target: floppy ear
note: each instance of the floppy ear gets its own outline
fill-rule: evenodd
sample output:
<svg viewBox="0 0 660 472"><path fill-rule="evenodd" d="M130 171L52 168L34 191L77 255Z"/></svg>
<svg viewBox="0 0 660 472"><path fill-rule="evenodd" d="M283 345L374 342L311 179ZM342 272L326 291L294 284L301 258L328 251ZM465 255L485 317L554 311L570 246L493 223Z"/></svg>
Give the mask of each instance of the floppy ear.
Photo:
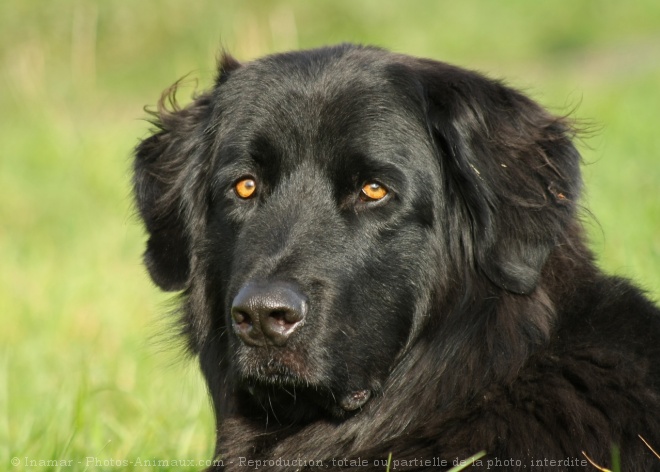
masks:
<svg viewBox="0 0 660 472"><path fill-rule="evenodd" d="M156 111L152 112L156 129L152 135L139 143L135 152L133 185L135 197L139 213L145 223L149 237L144 255L145 264L154 282L164 290L172 291L184 289L189 278L190 266L190 243L185 220L184 183L193 159L193 152L199 144L199 136L209 113L209 101L207 96L202 95L185 108L179 108L174 98L176 85L162 96Z"/></svg>
<svg viewBox="0 0 660 472"><path fill-rule="evenodd" d="M471 230L462 236L461 244L478 269L496 285L514 293L527 294L535 289L546 261L554 246L560 243L574 212L581 185L579 166L580 156L570 140L570 128L564 120L551 115L531 100L518 92L478 74L431 61L424 61L421 68L427 103L428 122L438 150L447 190L463 207L462 213L453 217L466 219Z"/></svg>
<svg viewBox="0 0 660 472"><path fill-rule="evenodd" d="M156 129L153 134L139 143L135 152L133 185L138 211L145 223L149 236L143 259L154 282L164 290L172 291L184 289L188 283L191 267L191 244L188 226L192 226L191 220L196 208L203 207L203 177L205 166L208 162L213 134L208 132L213 109L213 94L229 76L231 72L240 67L240 63L223 50L220 57L215 89L195 97L192 103L183 108L179 107L175 98L178 82L162 95L156 111L151 112Z"/></svg>

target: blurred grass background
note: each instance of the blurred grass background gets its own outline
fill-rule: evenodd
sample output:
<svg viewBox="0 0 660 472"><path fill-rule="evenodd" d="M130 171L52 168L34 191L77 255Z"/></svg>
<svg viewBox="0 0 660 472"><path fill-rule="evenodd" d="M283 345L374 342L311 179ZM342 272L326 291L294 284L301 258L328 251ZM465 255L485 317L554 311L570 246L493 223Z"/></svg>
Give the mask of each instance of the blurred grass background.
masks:
<svg viewBox="0 0 660 472"><path fill-rule="evenodd" d="M130 151L149 128L142 107L155 102L163 89L189 72L203 88L210 84L215 58L221 43L242 61L270 52L347 41L375 44L401 52L449 61L507 79L558 114L574 110L574 116L594 123L598 132L579 143L585 159L586 203L595 217L588 221L594 249L605 269L636 279L657 299L660 291L660 8L658 0L529 2L524 0L482 1L413 0L405 3L371 0L261 1L90 0L19 0L0 3L0 307L0 470L24 470L24 459L74 459L72 470L118 470L112 465L87 467L86 459L206 459L211 457L214 432L212 414L196 364L182 358L181 351L159 340L168 339L167 298L157 292L140 264L144 233L132 213L130 194ZM22 466L10 467L11 457L20 457ZM155 467L151 470L178 470L182 468Z"/></svg>

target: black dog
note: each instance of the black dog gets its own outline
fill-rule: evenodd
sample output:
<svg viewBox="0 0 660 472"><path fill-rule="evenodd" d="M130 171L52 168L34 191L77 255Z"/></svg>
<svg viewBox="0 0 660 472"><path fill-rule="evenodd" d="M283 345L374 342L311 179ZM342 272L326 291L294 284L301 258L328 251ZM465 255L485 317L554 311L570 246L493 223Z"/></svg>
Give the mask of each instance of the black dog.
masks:
<svg viewBox="0 0 660 472"><path fill-rule="evenodd" d="M595 267L579 222L580 162L568 120L553 116L522 94L478 74L438 62L389 53L379 49L346 45L276 55L243 65L225 54L215 86L184 108L162 103L153 120L158 129L137 147L134 182L138 209L149 234L145 260L152 278L164 290L183 290L182 326L191 351L199 357L217 416L217 469L310 470L322 465L326 469L384 470L389 453L396 470L441 470L482 450L487 454L476 463L476 469L593 470L585 455L603 467L611 463L612 448L620 448L622 471L660 470L660 461L650 448L660 449L660 311L625 280L605 276Z"/></svg>

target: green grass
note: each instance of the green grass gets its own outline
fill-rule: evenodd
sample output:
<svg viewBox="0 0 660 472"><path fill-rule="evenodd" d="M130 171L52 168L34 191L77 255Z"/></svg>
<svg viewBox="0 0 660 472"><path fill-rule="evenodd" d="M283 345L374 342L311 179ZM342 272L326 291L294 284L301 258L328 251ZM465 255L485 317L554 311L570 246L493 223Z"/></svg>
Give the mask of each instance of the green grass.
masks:
<svg viewBox="0 0 660 472"><path fill-rule="evenodd" d="M629 2L485 2L414 1L403 4L373 0L291 1L213 1L143 0L139 2L14 0L0 3L0 192L0 313L3 321L0 333L0 469L7 469L11 459L74 459L74 468L43 467L31 469L21 465L10 470L118 470L111 465L86 467L86 459L205 459L211 457L214 432L212 414L196 364L181 358L181 352L167 343L166 297L158 293L139 264L144 237L130 204L130 153L137 141L147 133L142 106L154 103L162 90L178 78L190 72L204 86L209 84L220 41L242 61L277 50L348 41L378 44L401 52L440 58L503 76L560 114L577 106L576 117L593 121L600 131L583 145L587 191L585 202L596 218L588 221L593 245L604 268L639 280L656 299L660 294L660 160L657 111L660 104L660 3L654 0ZM178 470L158 466L151 470Z"/></svg>

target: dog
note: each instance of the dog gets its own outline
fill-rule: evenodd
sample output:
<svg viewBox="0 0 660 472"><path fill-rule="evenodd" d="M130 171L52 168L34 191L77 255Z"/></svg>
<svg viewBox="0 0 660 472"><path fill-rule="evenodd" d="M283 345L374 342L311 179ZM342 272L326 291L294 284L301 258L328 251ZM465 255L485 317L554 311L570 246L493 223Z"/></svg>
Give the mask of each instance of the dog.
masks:
<svg viewBox="0 0 660 472"><path fill-rule="evenodd" d="M181 108L169 91L151 117L155 128L135 149L134 188L137 209L149 235L144 260L150 276L162 290L182 292L181 330L190 352L198 359L212 399L217 423L216 457L209 470L315 470L386 470L445 470L468 459L474 470L594 470L592 464L609 467L613 451L619 450L622 471L660 470L660 406L660 311L629 281L603 274L596 266L580 221L581 158L573 143L576 133L569 118L554 116L520 92L478 73L436 61L395 54L375 47L345 45L272 55L244 64L224 53L214 85Z"/></svg>

